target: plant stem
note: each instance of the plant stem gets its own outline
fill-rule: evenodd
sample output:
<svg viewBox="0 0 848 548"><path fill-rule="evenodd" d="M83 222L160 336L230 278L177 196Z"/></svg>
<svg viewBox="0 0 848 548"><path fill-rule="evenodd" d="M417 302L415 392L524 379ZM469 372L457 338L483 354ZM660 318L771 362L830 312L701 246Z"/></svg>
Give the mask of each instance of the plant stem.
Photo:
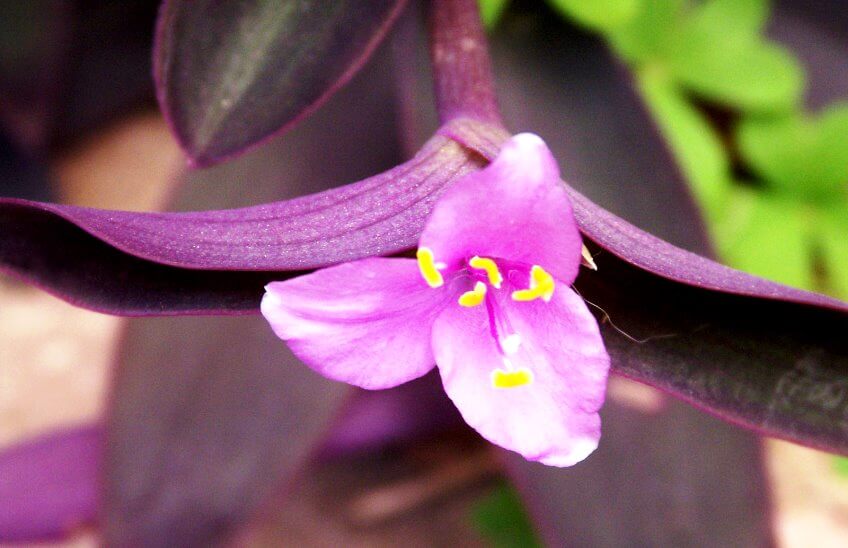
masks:
<svg viewBox="0 0 848 548"><path fill-rule="evenodd" d="M434 81L437 110L442 124L461 117L473 118L485 122L502 125L496 98L488 48L476 0L431 0L429 18L430 50Z"/></svg>

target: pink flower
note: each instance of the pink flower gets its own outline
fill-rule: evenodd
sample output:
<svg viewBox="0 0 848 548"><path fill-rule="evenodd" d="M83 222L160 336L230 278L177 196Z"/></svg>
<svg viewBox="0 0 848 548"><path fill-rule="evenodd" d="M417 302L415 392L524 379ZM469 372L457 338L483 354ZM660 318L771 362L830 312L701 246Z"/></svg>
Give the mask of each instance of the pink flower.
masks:
<svg viewBox="0 0 848 548"><path fill-rule="evenodd" d="M549 465L570 466L584 459L596 448L601 434L598 411L603 404L609 361L596 320L571 287L580 266L582 243L555 161L542 139L530 133L513 136L490 166L457 181L438 202L421 236L416 260L404 258L370 258L327 268L298 278L269 284L260 309L275 331L308 366L326 377L369 389L390 388L426 374L437 364L446 392L469 425L493 443Z"/></svg>

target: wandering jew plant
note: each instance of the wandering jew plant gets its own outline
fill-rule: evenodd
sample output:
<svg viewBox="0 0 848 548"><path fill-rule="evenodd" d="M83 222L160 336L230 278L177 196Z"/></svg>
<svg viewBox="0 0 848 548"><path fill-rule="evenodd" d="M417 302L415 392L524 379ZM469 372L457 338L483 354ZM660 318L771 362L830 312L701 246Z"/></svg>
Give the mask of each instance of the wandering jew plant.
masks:
<svg viewBox="0 0 848 548"><path fill-rule="evenodd" d="M700 256L651 235L599 206L560 180L548 150L533 136L509 136L496 103L487 47L474 0L427 1L432 75L440 126L409 161L356 183L307 196L236 209L157 213L109 211L14 199L0 199L0 269L83 307L129 316L240 315L264 311L276 331L306 363L327 376L370 388L388 387L421 375L437 363L447 391L469 424L497 444L550 464L572 464L594 449L606 370L649 384L741 427L840 453L848 453L848 304L733 271L704 257L711 250L695 229L687 242ZM240 346L203 347L196 330L169 323L154 345L130 340L115 373L104 429L93 427L15 448L0 457L0 509L0 539L25 540L66 535L69 524L99 523L106 545L218 544L242 528L279 489L296 475L338 409L352 415L345 390L312 375L263 338L268 328L238 317L225 325ZM357 72L404 9L404 1L357 2L166 0L161 8L153 55L159 105L193 164L204 167L231 158L309 114ZM601 117L636 120L629 130L648 127L629 89L601 51L576 34L568 76L611 83L561 121L569 128L598 125ZM568 472L510 459L509 470L534 500L530 507L551 545L570 544L567 514L581 515L576 491L565 488L570 479L589 472L606 439L595 455ZM590 166L588 180L612 165L633 165L662 147L653 137L639 138ZM649 168L630 199L655 200L650 184L661 175ZM611 148L567 148L562 168ZM409 309L422 329L386 332ZM690 217L691 205L684 196L667 209L666 216ZM583 240L598 270L578 270ZM571 286L605 311L592 318ZM644 454L627 446L615 469ZM724 544L765 544L740 535L725 538ZM176 363L155 353L152 345L180 355ZM333 150L323 147L321 161L332 161ZM549 198L533 205L534 188ZM726 535L728 521L710 515ZM603 132L611 140L628 136L623 132ZM623 108L609 115L622 96Z"/></svg>
<svg viewBox="0 0 848 548"><path fill-rule="evenodd" d="M599 409L603 401L609 362L596 321L581 298L569 286L576 277L583 245L555 162L543 141L533 134L520 134L508 140L492 164L457 181L440 199L424 227L415 259L377 258L359 260L268 286L260 309L279 337L286 340L296 355L324 376L369 389L390 388L419 377L438 365L446 391L468 423L491 442L552 466L570 466L582 460L596 448L600 437Z"/></svg>

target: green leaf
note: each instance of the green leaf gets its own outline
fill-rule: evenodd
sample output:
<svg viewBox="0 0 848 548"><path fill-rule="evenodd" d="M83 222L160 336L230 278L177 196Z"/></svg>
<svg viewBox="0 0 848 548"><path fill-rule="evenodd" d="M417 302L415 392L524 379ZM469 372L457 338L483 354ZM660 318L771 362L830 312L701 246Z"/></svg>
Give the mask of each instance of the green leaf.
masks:
<svg viewBox="0 0 848 548"><path fill-rule="evenodd" d="M642 0L594 0L590 1L582 0L548 0L548 3L562 14L591 29L603 31L617 28L633 19L642 7Z"/></svg>
<svg viewBox="0 0 848 548"><path fill-rule="evenodd" d="M692 23L696 26L711 29L721 29L724 33L732 35L747 34L753 37L760 32L769 16L769 6L767 0L712 0L702 4L692 15Z"/></svg>
<svg viewBox="0 0 848 548"><path fill-rule="evenodd" d="M812 241L804 208L796 202L739 186L734 188L733 195L729 203L727 215L717 231L717 244L724 259L733 267L785 284L806 289L814 289L812 269Z"/></svg>
<svg viewBox="0 0 848 548"><path fill-rule="evenodd" d="M699 204L709 220L714 222L723 215L731 184L729 161L721 139L701 112L697 110L678 88L670 80L667 75L658 70L641 70L636 73L638 86L653 116L658 123L663 134L670 144L677 160Z"/></svg>
<svg viewBox="0 0 848 548"><path fill-rule="evenodd" d="M527 548L542 547L537 538L527 515L519 498L512 487L502 483L487 497L476 505L472 518L477 528L495 548Z"/></svg>
<svg viewBox="0 0 848 548"><path fill-rule="evenodd" d="M848 478L848 457L834 456L832 462L832 467L834 471L840 476L844 478Z"/></svg>
<svg viewBox="0 0 848 548"><path fill-rule="evenodd" d="M737 137L740 153L755 171L775 188L804 198L827 202L844 195L848 178L848 103L830 107L816 119L809 118L798 112L778 119L744 119L737 129Z"/></svg>
<svg viewBox="0 0 848 548"><path fill-rule="evenodd" d="M481 17L486 28L489 29L493 29L500 20L505 10L509 3L509 0L478 0L478 4Z"/></svg>
<svg viewBox="0 0 848 548"><path fill-rule="evenodd" d="M844 300L848 300L848 202L844 202L822 215L820 222L817 226L819 251L822 258L828 293Z"/></svg>
<svg viewBox="0 0 848 548"><path fill-rule="evenodd" d="M607 37L614 49L630 63L648 63L664 59L675 40L684 17L682 0L642 0L642 6L628 22L614 29L610 29Z"/></svg>
<svg viewBox="0 0 848 548"><path fill-rule="evenodd" d="M768 112L788 110L797 105L800 99L804 83L802 70L796 59L782 47L762 41L746 32L726 33L722 27L691 24L681 33L679 42L670 53L670 68L680 82L699 95L717 102L726 104L744 111Z"/></svg>

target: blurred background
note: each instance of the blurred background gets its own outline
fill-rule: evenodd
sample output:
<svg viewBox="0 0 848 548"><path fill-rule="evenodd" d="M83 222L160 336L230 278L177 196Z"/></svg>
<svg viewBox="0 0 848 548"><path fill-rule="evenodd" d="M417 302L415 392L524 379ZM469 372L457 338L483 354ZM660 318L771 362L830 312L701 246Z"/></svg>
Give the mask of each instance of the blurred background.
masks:
<svg viewBox="0 0 848 548"><path fill-rule="evenodd" d="M848 14L840 1L740 0L480 0L481 12L491 35L499 93L509 128L536 131L552 144L567 178L597 202L650 231L663 208L663 188L650 184L653 148L642 144L644 135L659 136L678 171L656 179L683 181L696 203L721 262L790 285L848 299ZM363 124L344 117L351 101L368 113L383 112L388 92L413 82L415 94L428 95L426 76L414 74L399 85L392 78L412 72L414 63L403 61L408 40L420 40L420 29L396 31L359 76L314 117L288 135L227 165L187 175L183 156L155 106L149 56L158 1L46 0L0 3L0 195L117 209L143 210L230 207L301 194L313 188L299 181L320 175L322 185L343 184L390 166L403 148L396 128L408 115L401 108ZM438 430L411 431L387 444L316 460L300 488L247 537L255 544L370 545L406 543L524 546L537 542L518 497L487 447L454 423ZM60 427L96 421L102 414L110 364L120 352L121 332L132 322L82 310L0 275L0 448ZM774 515L766 519L781 546L844 546L848 541L848 460L775 440L763 440L761 464ZM608 398L629 420L646 422L671 403L650 388L615 377ZM374 142L367 162L358 159L362 135L333 143L336 170L314 173L291 152L321 146L324 128L337 126L340 120ZM664 454L675 442L644 439L631 450ZM266 189L244 194L237 182L266 177ZM95 544L96 531L82 529L71 544ZM429 128L432 111L425 108L410 115ZM298 176L280 179L284 169Z"/></svg>

